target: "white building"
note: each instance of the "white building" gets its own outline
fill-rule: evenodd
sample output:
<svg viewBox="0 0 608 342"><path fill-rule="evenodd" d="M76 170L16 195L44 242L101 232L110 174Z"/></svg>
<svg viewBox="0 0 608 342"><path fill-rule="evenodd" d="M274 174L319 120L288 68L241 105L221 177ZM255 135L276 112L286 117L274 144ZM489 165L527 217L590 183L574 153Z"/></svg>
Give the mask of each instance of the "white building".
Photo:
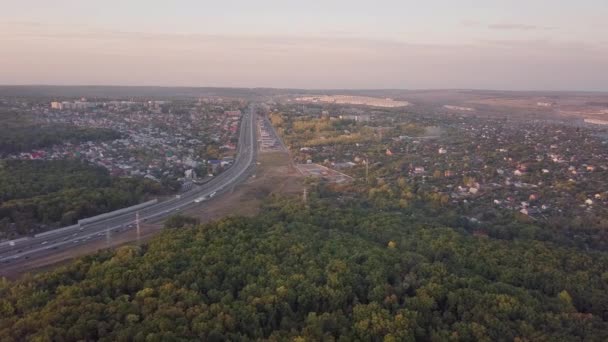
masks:
<svg viewBox="0 0 608 342"><path fill-rule="evenodd" d="M604 120L594 119L584 119L584 122L588 124L599 125L608 125L608 121Z"/></svg>

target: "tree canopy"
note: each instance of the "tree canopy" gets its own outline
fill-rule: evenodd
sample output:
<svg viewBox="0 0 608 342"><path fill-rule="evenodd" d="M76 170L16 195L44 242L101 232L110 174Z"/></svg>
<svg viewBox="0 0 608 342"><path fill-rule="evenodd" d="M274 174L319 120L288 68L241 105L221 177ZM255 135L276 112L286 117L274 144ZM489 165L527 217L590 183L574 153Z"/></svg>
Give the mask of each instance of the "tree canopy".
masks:
<svg viewBox="0 0 608 342"><path fill-rule="evenodd" d="M105 168L77 160L1 160L0 165L0 238L6 238L43 231L60 226L73 224L79 219L126 207L143 201L147 196L165 193L170 190L157 182L141 178L124 178L112 177Z"/></svg>
<svg viewBox="0 0 608 342"><path fill-rule="evenodd" d="M206 225L166 231L143 247L128 246L87 257L53 271L23 278L15 282L0 281L0 341L42 340L159 341L164 340L268 340L409 341L420 340L443 341L455 340L506 341L605 341L608 337L608 253L586 252L535 240L503 240L480 237L438 224L423 224L413 216L402 211L381 211L375 208L311 196L308 207L297 200L271 199L255 218L229 218Z"/></svg>

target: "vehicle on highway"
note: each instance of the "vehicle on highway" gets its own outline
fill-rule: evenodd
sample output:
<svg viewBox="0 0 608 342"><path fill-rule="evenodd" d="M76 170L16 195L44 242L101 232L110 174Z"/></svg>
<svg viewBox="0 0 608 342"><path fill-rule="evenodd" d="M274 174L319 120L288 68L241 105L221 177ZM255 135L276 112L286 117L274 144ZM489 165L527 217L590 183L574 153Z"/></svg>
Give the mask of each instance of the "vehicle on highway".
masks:
<svg viewBox="0 0 608 342"><path fill-rule="evenodd" d="M206 179L205 185L195 187L187 194L180 194L173 199L153 204L138 211L142 222L154 220L172 215L183 210L194 202L198 203L209 200L224 189L244 180L249 166L255 164L254 153L255 149L241 144L255 144L255 132L250 123L246 122L239 141L240 145L234 166L222 174ZM88 221L73 225L55 233L44 242L45 237L42 236L23 242L23 246L17 246L25 253L19 256L21 262L25 255L32 254L32 258L47 257L49 253L36 253L42 250L54 250L53 246L58 245L60 250L67 248L70 249L91 241L102 239L106 230L119 232L128 230L135 227L134 211L124 212L120 209L111 215L102 217L95 221ZM6 247L6 253L16 253ZM46 246L40 248L41 244ZM252 120L252 116L247 116ZM2 261L7 260L5 257ZM100 233L103 229L104 233Z"/></svg>

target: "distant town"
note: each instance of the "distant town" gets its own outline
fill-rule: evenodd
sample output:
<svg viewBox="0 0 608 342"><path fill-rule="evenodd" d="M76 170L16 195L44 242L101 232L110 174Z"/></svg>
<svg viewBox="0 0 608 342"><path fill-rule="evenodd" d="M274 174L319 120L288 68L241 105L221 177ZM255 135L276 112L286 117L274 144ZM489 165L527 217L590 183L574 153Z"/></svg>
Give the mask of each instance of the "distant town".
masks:
<svg viewBox="0 0 608 342"><path fill-rule="evenodd" d="M296 98L295 101L307 103L326 103L358 105L362 105L388 108L403 107L410 105L407 101L398 101L388 98L378 98L363 96L339 95L320 95L318 96L309 96Z"/></svg>
<svg viewBox="0 0 608 342"><path fill-rule="evenodd" d="M218 98L203 98L188 102L177 102L156 100L128 101L124 100L90 101L84 98L65 101L53 101L47 104L32 105L29 110L36 113L36 121L42 125L55 124L68 124L80 127L110 129L119 133L121 138L111 141L87 141L54 145L40 149L5 155L6 159L56 160L68 158L78 158L105 167L113 176L140 176L156 181L162 178L169 178L180 181L185 189L194 181L201 181L208 177L216 175L233 163L236 146L237 133L243 102L226 102Z"/></svg>
<svg viewBox="0 0 608 342"><path fill-rule="evenodd" d="M416 198L436 201L438 206L458 210L476 229L476 234L488 234L484 227L500 212L514 214L542 224L554 225L566 218L576 218L575 222L580 228L593 226L601 230L608 228L608 221L600 219L608 215L608 135L603 120L573 118L533 119L509 119L507 115L497 114L479 116L474 108L462 106L440 105L421 111L433 111L432 116L411 108L380 108L371 101L362 106L355 104L338 104L334 101L314 101L310 98L297 98L297 102L310 102L303 106L289 101L271 107L270 118L284 138L303 174L338 184L353 183L374 188L372 198L392 198L406 205Z"/></svg>

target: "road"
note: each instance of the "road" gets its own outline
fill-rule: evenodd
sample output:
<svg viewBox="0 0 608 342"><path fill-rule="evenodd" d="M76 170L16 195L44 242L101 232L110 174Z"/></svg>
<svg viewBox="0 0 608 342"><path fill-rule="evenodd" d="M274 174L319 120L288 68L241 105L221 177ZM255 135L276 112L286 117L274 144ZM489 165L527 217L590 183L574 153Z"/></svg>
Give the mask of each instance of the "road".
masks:
<svg viewBox="0 0 608 342"><path fill-rule="evenodd" d="M277 142L281 151L289 152L289 150L285 145L283 141L276 131L274 127L270 121L268 117L265 117L260 119L260 121L264 126L266 130Z"/></svg>
<svg viewBox="0 0 608 342"><path fill-rule="evenodd" d="M200 205L214 197L233 188L237 184L247 179L254 164L257 147L256 109L252 104L243 116L240 128L236 159L231 167L205 184L197 187L175 198L148 206L138 211L140 221L152 221L164 218L191 206ZM0 246L0 272L3 265L9 264L13 266L17 263L38 258L45 258L55 253L99 239L104 239L109 234L130 229L136 229L136 212L130 212L69 229L61 229L50 232L43 236L17 240L12 244L4 244Z"/></svg>

